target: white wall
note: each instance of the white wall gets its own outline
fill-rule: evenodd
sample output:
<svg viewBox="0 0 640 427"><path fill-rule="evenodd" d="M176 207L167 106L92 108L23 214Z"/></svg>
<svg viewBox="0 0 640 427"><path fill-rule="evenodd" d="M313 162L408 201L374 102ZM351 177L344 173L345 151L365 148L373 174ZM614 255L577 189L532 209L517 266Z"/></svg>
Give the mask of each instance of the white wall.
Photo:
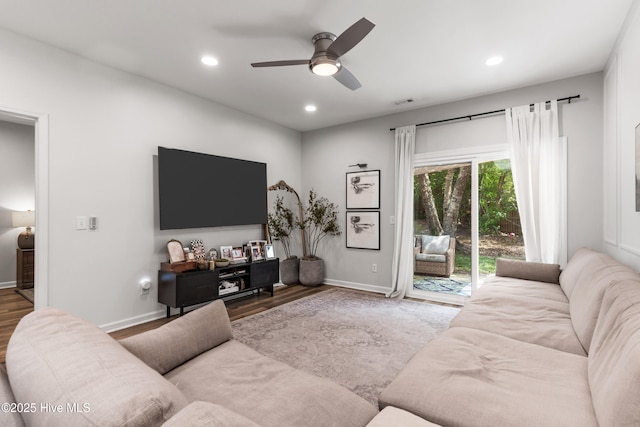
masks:
<svg viewBox="0 0 640 427"><path fill-rule="evenodd" d="M606 71L604 84L605 92L605 142L603 154L605 174L604 205L605 218L604 225L605 251L640 271L640 213L636 211L636 163L638 146L636 144L635 129L640 123L640 55L640 2L635 1L627 20L625 30L619 40L618 46L611 57Z"/></svg>
<svg viewBox="0 0 640 427"><path fill-rule="evenodd" d="M34 130L32 126L0 121L0 287L14 286L16 279L16 259L17 237L25 228L13 228L11 215L13 211L35 210L35 155Z"/></svg>
<svg viewBox="0 0 640 427"><path fill-rule="evenodd" d="M0 31L0 60L3 77L0 81L3 105L13 109L49 115L49 279L49 305L68 310L110 330L161 315L165 308L156 302L157 271L160 262L167 258L165 244L172 237L187 243L194 238L203 238L206 247L242 243L262 236L262 228L258 226L205 229L186 231L158 231L154 166L158 145L268 163L268 183L284 179L293 186L300 187L301 138L300 133L139 77L108 68L68 53L5 31ZM94 232L74 230L77 215L97 216L99 229ZM151 295L140 297L138 282L147 277L153 280ZM202 197L215 197L215 186L203 186ZM233 209L233 201L220 201L220 209Z"/></svg>
<svg viewBox="0 0 640 427"><path fill-rule="evenodd" d="M381 189L381 251L346 249L344 235L328 242L320 255L326 259L326 276L331 283L355 286L367 289L386 289L390 286L393 237L393 227L388 220L393 213L394 193L394 135L390 128L450 118L579 94L580 100L560 105L560 134L568 137L569 153L568 177L569 193L568 207L569 223L568 237L569 255L583 245L598 250L602 249L602 114L602 72L412 111L406 111L393 115L310 132L303 133L303 193L312 188L341 206L342 228L344 232L345 173L356 169L347 166L356 163L368 163L370 169L380 169L382 178ZM420 152L439 151L473 146L502 144L506 142L504 115L496 117L475 119L471 121L418 128L416 150ZM378 273L371 273L371 263L378 263Z"/></svg>

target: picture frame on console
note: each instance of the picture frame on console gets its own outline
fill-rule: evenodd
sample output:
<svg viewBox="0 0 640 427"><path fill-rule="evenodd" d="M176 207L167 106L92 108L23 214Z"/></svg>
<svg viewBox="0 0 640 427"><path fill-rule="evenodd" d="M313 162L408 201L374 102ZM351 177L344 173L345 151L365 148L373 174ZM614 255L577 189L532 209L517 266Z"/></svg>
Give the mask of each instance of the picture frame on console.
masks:
<svg viewBox="0 0 640 427"><path fill-rule="evenodd" d="M259 245L250 245L251 251L251 260L254 261L259 261L264 260L264 256Z"/></svg>
<svg viewBox="0 0 640 427"><path fill-rule="evenodd" d="M169 256L169 262L172 264L179 262L185 262L185 255L182 243L178 240L172 239L167 242L167 249Z"/></svg>
<svg viewBox="0 0 640 427"><path fill-rule="evenodd" d="M266 244L265 247L265 258L268 259L272 259L276 258L275 253L274 246L271 244Z"/></svg>
<svg viewBox="0 0 640 427"><path fill-rule="evenodd" d="M221 258L227 259L230 260L232 259L232 253L233 247L231 246L220 246L220 254Z"/></svg>

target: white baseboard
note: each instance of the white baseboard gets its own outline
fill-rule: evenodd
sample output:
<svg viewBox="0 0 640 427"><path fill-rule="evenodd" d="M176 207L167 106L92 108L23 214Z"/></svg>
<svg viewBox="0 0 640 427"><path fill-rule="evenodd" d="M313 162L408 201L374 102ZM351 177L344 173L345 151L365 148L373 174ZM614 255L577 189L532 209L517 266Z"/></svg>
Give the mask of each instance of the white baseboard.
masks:
<svg viewBox="0 0 640 427"><path fill-rule="evenodd" d="M0 289L5 289L9 288L16 287L16 281L10 281L8 282L0 282Z"/></svg>
<svg viewBox="0 0 640 427"><path fill-rule="evenodd" d="M159 319L166 316L166 308L158 311L152 312L146 314L133 317L110 323L102 325L99 325L99 328L108 333L116 331L141 324L151 321Z"/></svg>
<svg viewBox="0 0 640 427"><path fill-rule="evenodd" d="M366 284L354 282L341 281L337 280L329 279L325 279L324 283L329 285L347 288L372 292L377 293L385 294L391 291L391 288L375 285Z"/></svg>
<svg viewBox="0 0 640 427"><path fill-rule="evenodd" d="M104 332L109 333L124 329L155 320L166 317L166 308L160 310L110 323L104 324L99 326ZM346 288L385 294L389 292L390 288L379 286L359 283L333 280L329 279L325 279L324 283L329 285ZM207 304L207 303L196 305L188 307L188 312ZM227 299L232 299L246 296L246 294L241 294L232 296ZM180 309L171 309L171 315L178 313ZM273 287L283 286L280 282Z"/></svg>

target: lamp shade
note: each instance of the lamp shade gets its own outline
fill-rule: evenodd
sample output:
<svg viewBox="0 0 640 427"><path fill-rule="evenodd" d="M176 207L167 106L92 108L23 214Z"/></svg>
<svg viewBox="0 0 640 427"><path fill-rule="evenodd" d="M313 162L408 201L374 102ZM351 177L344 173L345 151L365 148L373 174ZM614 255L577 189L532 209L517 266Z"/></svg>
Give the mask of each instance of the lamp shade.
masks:
<svg viewBox="0 0 640 427"><path fill-rule="evenodd" d="M35 211L25 211L27 212L19 211L13 211L12 214L12 223L13 227L31 227L35 226Z"/></svg>

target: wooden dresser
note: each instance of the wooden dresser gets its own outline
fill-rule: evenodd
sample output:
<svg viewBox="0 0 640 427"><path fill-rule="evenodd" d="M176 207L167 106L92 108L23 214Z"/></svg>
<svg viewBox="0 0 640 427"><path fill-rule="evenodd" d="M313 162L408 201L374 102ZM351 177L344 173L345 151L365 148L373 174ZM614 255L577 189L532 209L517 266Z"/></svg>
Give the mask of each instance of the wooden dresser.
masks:
<svg viewBox="0 0 640 427"><path fill-rule="evenodd" d="M34 287L34 249L17 249L17 261L16 284L17 288L22 289Z"/></svg>

